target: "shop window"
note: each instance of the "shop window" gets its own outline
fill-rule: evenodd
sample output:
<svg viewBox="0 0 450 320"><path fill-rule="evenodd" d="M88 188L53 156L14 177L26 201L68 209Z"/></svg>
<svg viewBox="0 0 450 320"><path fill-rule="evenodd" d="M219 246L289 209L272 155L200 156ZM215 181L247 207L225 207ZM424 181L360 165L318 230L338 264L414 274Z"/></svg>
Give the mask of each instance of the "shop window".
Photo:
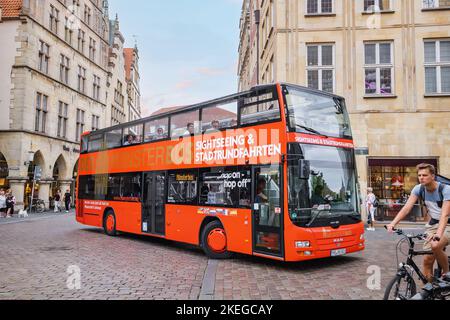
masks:
<svg viewBox="0 0 450 320"><path fill-rule="evenodd" d="M251 174L249 170L240 170L232 171L221 168L214 168L200 174L200 192L199 196L201 205L237 207L250 207L251 203Z"/></svg>
<svg viewBox="0 0 450 320"><path fill-rule="evenodd" d="M196 204L197 200L197 172L193 171L181 171L179 172L174 172L169 174L169 182L168 199L168 203L179 204Z"/></svg>

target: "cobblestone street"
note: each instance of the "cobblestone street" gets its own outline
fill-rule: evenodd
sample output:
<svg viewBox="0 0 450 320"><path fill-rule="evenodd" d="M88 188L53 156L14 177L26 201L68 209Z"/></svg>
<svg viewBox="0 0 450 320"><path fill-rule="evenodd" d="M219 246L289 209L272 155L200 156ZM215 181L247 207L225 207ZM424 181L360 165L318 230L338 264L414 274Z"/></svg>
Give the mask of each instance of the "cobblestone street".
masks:
<svg viewBox="0 0 450 320"><path fill-rule="evenodd" d="M78 225L72 213L46 217L29 218L29 220L0 221L0 299L209 299L309 299L381 299L387 282L395 273L396 264L395 253L396 236L389 236L381 229L366 234L368 248L363 253L323 260L298 263L283 263L237 254L233 259L224 261L209 261L199 248L158 239L123 234L115 238L105 236L102 230ZM373 265L381 267L381 290L369 290L367 286L368 268ZM78 266L81 271L81 290L70 290L66 283L69 276L68 270L69 266Z"/></svg>

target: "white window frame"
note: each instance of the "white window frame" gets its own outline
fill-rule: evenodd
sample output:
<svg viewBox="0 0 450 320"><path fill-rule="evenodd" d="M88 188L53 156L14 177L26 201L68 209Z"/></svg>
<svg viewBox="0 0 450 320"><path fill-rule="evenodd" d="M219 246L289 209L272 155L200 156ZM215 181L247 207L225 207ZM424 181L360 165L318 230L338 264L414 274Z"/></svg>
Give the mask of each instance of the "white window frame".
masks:
<svg viewBox="0 0 450 320"><path fill-rule="evenodd" d="M336 47L335 43L308 43L306 46L306 84L309 88L308 75L308 71L318 71L318 90L323 90L323 79L322 72L325 70L332 70L333 78L333 89L330 93L335 93L336 89L336 75L335 66L336 62L335 53ZM308 47L318 47L318 66L308 66ZM322 65L322 57L323 59L322 50L322 46L332 46L332 65Z"/></svg>
<svg viewBox="0 0 450 320"><path fill-rule="evenodd" d="M424 75L424 85L425 95L433 95L446 94L450 94L450 92L442 92L442 75L441 71L442 67L450 67L450 61L446 62L441 62L441 53L440 46L441 42L446 42L450 41L450 38L443 38L441 39L430 39L424 40L424 73L427 67L428 68L432 67L436 68L436 92L427 92L427 87L426 78ZM426 62L425 49L425 43L435 43L435 48L436 62Z"/></svg>
<svg viewBox="0 0 450 320"><path fill-rule="evenodd" d="M422 0L422 9L433 9L446 8L450 8L450 6L440 6L440 1L438 0Z"/></svg>
<svg viewBox="0 0 450 320"><path fill-rule="evenodd" d="M330 14L330 15L335 13L335 0L331 0L331 5L332 7L331 12L322 12L322 0L317 0L318 4L318 7L317 12L313 13L309 13L308 10L308 1L310 0L306 0L305 3L305 14L308 15L326 15Z"/></svg>
<svg viewBox="0 0 450 320"><path fill-rule="evenodd" d="M389 11L393 11L393 0L389 0L389 7L390 8L381 10L380 7L380 2L383 0L374 0L375 2L374 7L373 5L374 9L375 10L367 10L364 8L365 4L363 0L363 12L371 13L374 12L380 12ZM369 9L371 7L367 8Z"/></svg>
<svg viewBox="0 0 450 320"><path fill-rule="evenodd" d="M395 72L394 41L367 41L363 43L364 49L364 73L363 71L364 86L363 91L365 96L391 96L395 95ZM391 70L391 93L381 94L381 69L388 69L389 67ZM376 93L366 93L366 69L376 69ZM391 64L380 64L380 44L390 44ZM375 44L376 46L375 52L376 56L375 64L366 64L366 54L365 45Z"/></svg>

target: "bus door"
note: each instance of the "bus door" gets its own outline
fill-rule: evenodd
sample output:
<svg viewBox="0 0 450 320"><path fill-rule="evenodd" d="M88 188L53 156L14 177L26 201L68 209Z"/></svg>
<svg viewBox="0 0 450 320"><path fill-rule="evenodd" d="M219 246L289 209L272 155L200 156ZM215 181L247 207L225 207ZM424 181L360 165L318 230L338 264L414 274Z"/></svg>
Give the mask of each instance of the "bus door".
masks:
<svg viewBox="0 0 450 320"><path fill-rule="evenodd" d="M282 257L284 252L283 247L283 217L281 169L279 165L271 165L267 166L261 166L253 167L253 179L254 183L253 192L253 252Z"/></svg>
<svg viewBox="0 0 450 320"><path fill-rule="evenodd" d="M142 232L160 235L165 235L165 209L166 187L166 182L167 180L165 172L153 172L149 173L144 173L144 192L142 210Z"/></svg>

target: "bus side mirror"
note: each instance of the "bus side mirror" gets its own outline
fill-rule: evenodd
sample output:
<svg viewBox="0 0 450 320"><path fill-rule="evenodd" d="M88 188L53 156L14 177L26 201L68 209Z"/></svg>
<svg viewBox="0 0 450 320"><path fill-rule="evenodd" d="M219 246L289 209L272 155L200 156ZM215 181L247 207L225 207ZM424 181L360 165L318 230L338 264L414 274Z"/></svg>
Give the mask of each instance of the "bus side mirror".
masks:
<svg viewBox="0 0 450 320"><path fill-rule="evenodd" d="M310 168L310 161L305 160L301 159L298 163L299 173L299 179L305 180L309 180L311 171Z"/></svg>

